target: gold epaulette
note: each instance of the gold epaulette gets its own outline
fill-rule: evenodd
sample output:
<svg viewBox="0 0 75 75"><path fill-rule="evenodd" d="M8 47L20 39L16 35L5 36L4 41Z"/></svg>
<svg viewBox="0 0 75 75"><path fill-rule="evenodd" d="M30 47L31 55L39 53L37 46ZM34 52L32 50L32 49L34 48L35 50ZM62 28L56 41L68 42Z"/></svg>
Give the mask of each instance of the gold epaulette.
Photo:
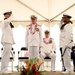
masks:
<svg viewBox="0 0 75 75"><path fill-rule="evenodd" d="M40 26L42 25L37 25Z"/></svg>
<svg viewBox="0 0 75 75"><path fill-rule="evenodd" d="M30 26L31 25L27 25L26 27Z"/></svg>

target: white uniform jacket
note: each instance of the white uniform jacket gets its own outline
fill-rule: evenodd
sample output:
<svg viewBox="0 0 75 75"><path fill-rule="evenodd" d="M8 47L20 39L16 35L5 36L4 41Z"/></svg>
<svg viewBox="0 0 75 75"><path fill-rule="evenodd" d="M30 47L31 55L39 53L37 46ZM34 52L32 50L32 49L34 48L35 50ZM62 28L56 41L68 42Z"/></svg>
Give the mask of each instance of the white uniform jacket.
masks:
<svg viewBox="0 0 75 75"><path fill-rule="evenodd" d="M70 22L69 24L65 25L63 30L60 31L60 47L72 47L73 45L73 32L72 34L73 30L72 25Z"/></svg>
<svg viewBox="0 0 75 75"><path fill-rule="evenodd" d="M54 50L56 53L56 46L54 41L51 37L52 41L52 43L47 44L43 42L42 43L42 48L41 53L47 53L45 54L54 53ZM50 38L45 38L45 42L46 40L48 42Z"/></svg>
<svg viewBox="0 0 75 75"><path fill-rule="evenodd" d="M30 26L31 25L27 26L26 30L26 34L25 41L26 39L25 43L26 41L26 47L33 46L41 46L42 36L42 32L41 34L42 31L40 26L38 25L37 27L38 29L39 30L34 33L36 34L32 34L30 30ZM32 30L34 30L33 28Z"/></svg>
<svg viewBox="0 0 75 75"><path fill-rule="evenodd" d="M10 28L10 23L12 19L12 15L7 19L3 20L2 25L2 36L1 41L2 45L4 43L14 44L13 33L11 27Z"/></svg>

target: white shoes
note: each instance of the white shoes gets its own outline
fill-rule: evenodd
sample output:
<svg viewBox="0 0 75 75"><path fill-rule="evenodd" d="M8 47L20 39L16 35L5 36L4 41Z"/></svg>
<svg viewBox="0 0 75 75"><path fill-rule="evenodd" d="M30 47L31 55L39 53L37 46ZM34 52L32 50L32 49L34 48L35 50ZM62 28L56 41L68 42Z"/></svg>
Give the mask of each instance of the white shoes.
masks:
<svg viewBox="0 0 75 75"><path fill-rule="evenodd" d="M9 71L4 71L6 72L1 72L1 74L11 74L13 72Z"/></svg>
<svg viewBox="0 0 75 75"><path fill-rule="evenodd" d="M63 74L67 73L68 74L73 74L73 71L65 71L61 73L63 73Z"/></svg>
<svg viewBox="0 0 75 75"><path fill-rule="evenodd" d="M51 70L51 72L57 72L55 70Z"/></svg>

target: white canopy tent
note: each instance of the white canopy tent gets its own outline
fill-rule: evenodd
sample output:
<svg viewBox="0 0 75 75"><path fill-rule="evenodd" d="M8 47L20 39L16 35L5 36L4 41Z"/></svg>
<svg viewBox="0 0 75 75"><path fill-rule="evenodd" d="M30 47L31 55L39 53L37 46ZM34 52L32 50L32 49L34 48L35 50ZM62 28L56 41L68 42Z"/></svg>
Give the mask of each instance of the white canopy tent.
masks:
<svg viewBox="0 0 75 75"><path fill-rule="evenodd" d="M60 69L61 63L59 59L60 59L59 43L59 35L60 31L58 26L56 25L55 24L58 24L61 19L61 18L64 13L68 14L72 16L72 20L74 23L75 26L75 11L74 13L75 7L75 0L0 0L0 28L1 26L1 22L3 19L4 18L3 13L9 10L11 10L13 13L13 23L16 28L13 29L13 32L16 44L13 46L16 54L15 59L16 60L14 65L17 65L18 61L17 63L18 59L17 60L18 56L17 58L18 55L17 54L18 52L16 51L21 50L19 49L23 46L25 46L25 31L26 27L25 29L26 25L28 25L30 22L30 16L32 15L36 15L38 18L38 23L43 26L42 28L42 32L43 31L49 28L46 27L50 27L51 35L52 39L53 37L56 43L57 50L56 54L57 52L56 66L56 70L60 70L62 67ZM1 27L0 30L0 40L1 38L2 31L1 33ZM2 48L1 42L0 44L0 48ZM75 29L74 27L74 31L75 33ZM59 68L58 66L59 63ZM54 25L56 26L54 26L52 25ZM54 27L52 27L51 26L53 26ZM44 26L45 25L47 26ZM75 38L75 35L74 36Z"/></svg>
<svg viewBox="0 0 75 75"><path fill-rule="evenodd" d="M49 27L50 26L54 26L52 25L58 24L58 23L61 19L63 13L65 13L71 15L72 17L73 22L75 22L75 11L74 13L75 9L75 0L0 0L0 25L1 27L1 22L3 19L3 13L8 10L11 10L12 11L14 16L13 17L13 22L16 28L18 25L22 25L24 27L30 23L30 16L32 15L36 15L38 17L38 21L40 25L44 24Z"/></svg>

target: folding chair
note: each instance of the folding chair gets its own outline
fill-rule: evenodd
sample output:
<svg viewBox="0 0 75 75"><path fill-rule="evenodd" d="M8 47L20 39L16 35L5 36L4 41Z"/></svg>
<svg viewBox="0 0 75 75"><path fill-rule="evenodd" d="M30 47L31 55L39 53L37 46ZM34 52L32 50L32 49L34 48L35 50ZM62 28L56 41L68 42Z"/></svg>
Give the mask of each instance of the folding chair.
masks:
<svg viewBox="0 0 75 75"><path fill-rule="evenodd" d="M10 56L11 54L10 58L11 66L8 67L11 67L13 73L13 64L15 53L16 52L12 50L14 50L13 47L11 52ZM1 63L2 56L3 48L1 48L0 55L0 61Z"/></svg>
<svg viewBox="0 0 75 75"><path fill-rule="evenodd" d="M18 51L18 65L19 67L22 66L22 62L23 62L29 59L28 55L25 55L26 51L28 54L28 49L26 47L22 47L20 51ZM21 66L20 64L21 62ZM19 72L19 69L18 70Z"/></svg>
<svg viewBox="0 0 75 75"><path fill-rule="evenodd" d="M47 56L44 58L45 63L46 61L47 63L47 65L44 67L50 67L48 64L48 61L49 63L51 58Z"/></svg>

